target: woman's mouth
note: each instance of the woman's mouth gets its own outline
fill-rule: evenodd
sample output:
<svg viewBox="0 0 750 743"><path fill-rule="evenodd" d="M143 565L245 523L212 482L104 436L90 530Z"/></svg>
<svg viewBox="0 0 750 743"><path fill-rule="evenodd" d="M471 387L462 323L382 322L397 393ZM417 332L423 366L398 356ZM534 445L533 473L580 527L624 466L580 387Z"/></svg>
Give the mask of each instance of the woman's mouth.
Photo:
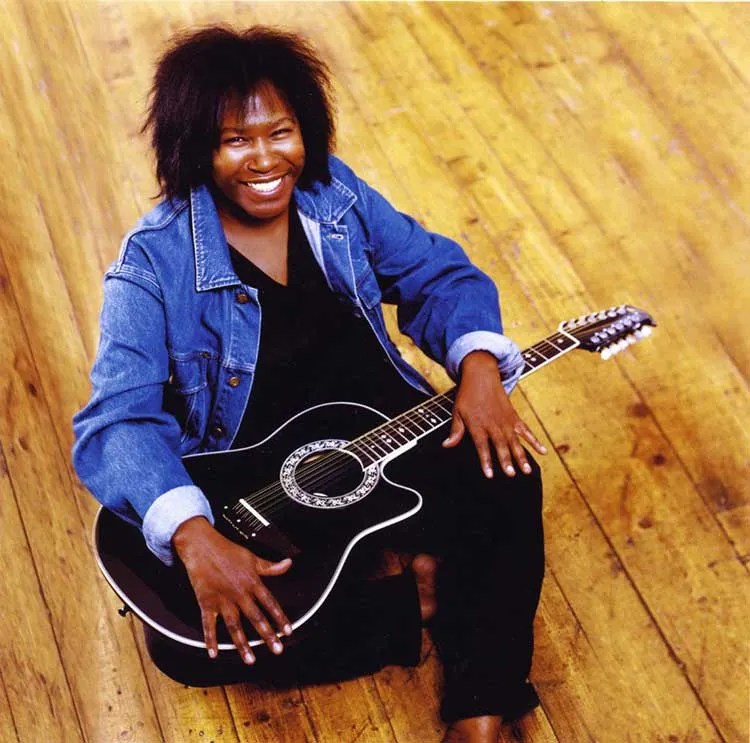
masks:
<svg viewBox="0 0 750 743"><path fill-rule="evenodd" d="M259 194L267 195L273 193L280 188L283 180L283 175L273 180L262 182L243 182L243 185L247 186L253 191Z"/></svg>

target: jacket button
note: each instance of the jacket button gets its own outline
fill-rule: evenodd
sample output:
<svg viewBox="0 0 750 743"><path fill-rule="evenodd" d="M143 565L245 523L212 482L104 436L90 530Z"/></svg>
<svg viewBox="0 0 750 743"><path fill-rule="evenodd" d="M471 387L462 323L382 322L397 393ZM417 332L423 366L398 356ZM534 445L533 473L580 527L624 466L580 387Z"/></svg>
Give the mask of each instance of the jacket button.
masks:
<svg viewBox="0 0 750 743"><path fill-rule="evenodd" d="M233 376L229 378L228 382L229 386L235 388L240 385L241 381L239 377L235 376Z"/></svg>
<svg viewBox="0 0 750 743"><path fill-rule="evenodd" d="M239 304L245 304L249 302L249 297L247 293L243 292L238 292L236 295L236 299Z"/></svg>
<svg viewBox="0 0 750 743"><path fill-rule="evenodd" d="M225 432L225 429L221 426L218 425L213 427L212 432L214 436L214 437L219 438L223 437Z"/></svg>

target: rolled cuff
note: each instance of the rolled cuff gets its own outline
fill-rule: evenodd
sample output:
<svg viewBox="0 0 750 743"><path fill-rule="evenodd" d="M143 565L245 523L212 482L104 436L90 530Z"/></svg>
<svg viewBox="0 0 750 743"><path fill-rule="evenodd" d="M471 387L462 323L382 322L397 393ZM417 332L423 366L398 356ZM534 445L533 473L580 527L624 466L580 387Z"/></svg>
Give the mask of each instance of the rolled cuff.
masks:
<svg viewBox="0 0 750 743"><path fill-rule="evenodd" d="M160 495L148 509L143 520L143 533L147 547L166 565L173 565L175 557L171 542L175 531L185 521L196 516L204 516L213 526L214 520L209 503L200 488L194 485L186 485L174 488Z"/></svg>
<svg viewBox="0 0 750 743"><path fill-rule="evenodd" d="M520 379L524 363L520 350L516 344L508 337L498 333L487 331L473 331L460 336L451 346L448 352L445 366L448 373L454 380L458 379L461 362L468 353L480 350L487 351L496 357L503 385L509 395Z"/></svg>

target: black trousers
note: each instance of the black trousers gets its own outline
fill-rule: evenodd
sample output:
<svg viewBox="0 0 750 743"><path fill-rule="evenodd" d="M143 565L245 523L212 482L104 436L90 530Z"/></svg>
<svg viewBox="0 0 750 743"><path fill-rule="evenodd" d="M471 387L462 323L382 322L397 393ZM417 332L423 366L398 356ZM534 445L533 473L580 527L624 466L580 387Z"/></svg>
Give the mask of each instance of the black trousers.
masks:
<svg viewBox="0 0 750 743"><path fill-rule="evenodd" d="M236 653L224 652L212 662L203 651L177 645L146 628L147 646L158 668L181 683L203 686L247 681L267 685L332 682L372 673L389 664L415 666L420 660L421 624L415 580L410 572L373 581L361 578L373 555L387 547L412 553L426 552L440 558L437 587L438 609L429 629L444 666L444 691L440 714L446 722L490 713L514 720L539 703L535 691L527 681L533 653L533 621L539 599L544 569L541 478L539 468L530 456L533 474L508 478L497 469L494 480L487 480L481 472L473 445L468 438L455 449L445 450L439 445L448 432L443 429L387 466L386 473L390 479L418 490L425 499L421 511L407 521L366 538L354 551L349 565L328 601L306 626L306 636L277 657L259 647L255 666L245 666Z"/></svg>

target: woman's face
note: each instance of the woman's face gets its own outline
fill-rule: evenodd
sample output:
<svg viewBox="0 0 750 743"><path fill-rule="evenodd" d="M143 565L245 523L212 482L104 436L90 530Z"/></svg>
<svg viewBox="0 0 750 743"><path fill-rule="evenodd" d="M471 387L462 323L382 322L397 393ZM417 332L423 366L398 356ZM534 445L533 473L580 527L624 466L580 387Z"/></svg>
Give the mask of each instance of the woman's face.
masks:
<svg viewBox="0 0 750 743"><path fill-rule="evenodd" d="M252 222L271 221L287 213L294 187L303 169L305 161L305 150L300 128L295 115L284 98L271 83L263 83L249 97L245 106L240 103L228 107L220 126L219 143L212 156L212 173L215 186L228 201L233 213Z"/></svg>

